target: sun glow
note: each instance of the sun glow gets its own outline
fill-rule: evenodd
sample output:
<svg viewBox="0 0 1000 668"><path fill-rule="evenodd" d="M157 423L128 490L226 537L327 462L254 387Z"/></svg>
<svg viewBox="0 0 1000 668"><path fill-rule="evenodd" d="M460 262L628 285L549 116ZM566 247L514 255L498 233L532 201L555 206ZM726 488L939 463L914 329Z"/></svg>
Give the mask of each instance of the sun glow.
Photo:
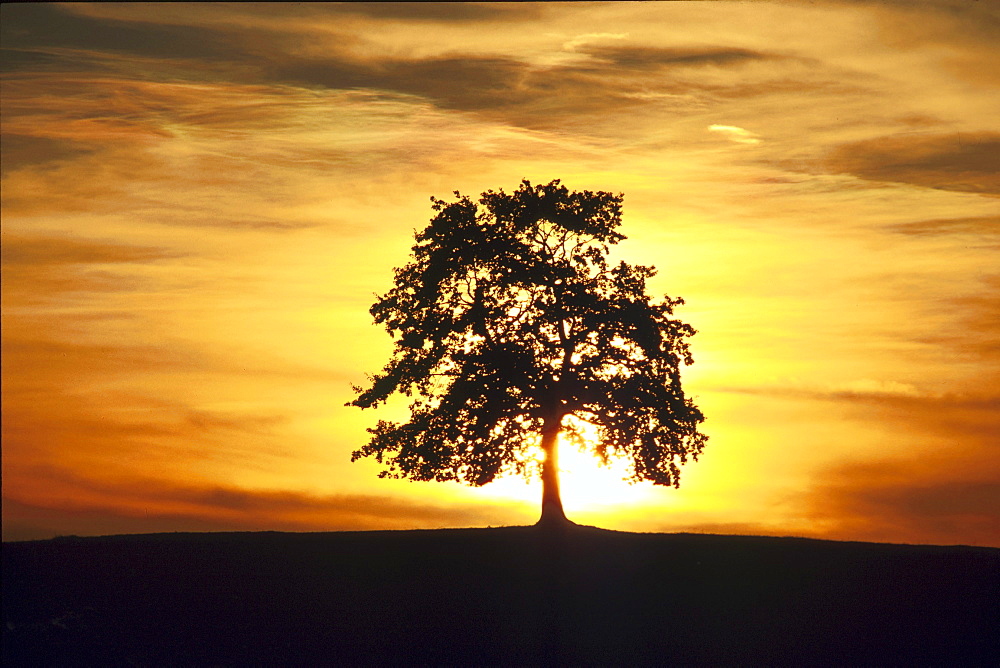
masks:
<svg viewBox="0 0 1000 668"><path fill-rule="evenodd" d="M642 483L630 484L627 480L629 476L628 467L624 461L611 460L605 465L594 455L580 450L569 443L562 441L560 456L560 485L564 507L567 513L575 511L606 511L622 506L633 506L651 498L650 483Z"/></svg>
<svg viewBox="0 0 1000 668"><path fill-rule="evenodd" d="M612 512L627 506L631 507L652 500L654 493L650 484L628 483L629 473L627 463L622 460L611 459L603 464L598 457L589 451L597 437L595 428L584 424L580 429L583 443L579 446L564 434L560 436L559 447L560 490L565 511L572 518L574 512ZM539 503L541 496L541 484L539 480L528 480L514 475L495 480L483 489L483 494L497 498L521 501L527 503ZM529 453L529 457L541 457L541 452Z"/></svg>

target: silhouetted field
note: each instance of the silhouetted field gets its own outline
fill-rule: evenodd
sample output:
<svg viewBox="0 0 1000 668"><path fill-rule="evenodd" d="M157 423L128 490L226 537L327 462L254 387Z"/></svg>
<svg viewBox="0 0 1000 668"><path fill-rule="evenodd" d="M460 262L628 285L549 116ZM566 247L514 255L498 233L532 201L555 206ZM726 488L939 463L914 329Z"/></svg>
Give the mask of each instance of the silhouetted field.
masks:
<svg viewBox="0 0 1000 668"><path fill-rule="evenodd" d="M891 545L794 539L674 534L631 534L574 526L559 533L532 527L397 532L156 534L9 543L3 545L4 665L574 665L997 665L1000 658L1000 549Z"/></svg>

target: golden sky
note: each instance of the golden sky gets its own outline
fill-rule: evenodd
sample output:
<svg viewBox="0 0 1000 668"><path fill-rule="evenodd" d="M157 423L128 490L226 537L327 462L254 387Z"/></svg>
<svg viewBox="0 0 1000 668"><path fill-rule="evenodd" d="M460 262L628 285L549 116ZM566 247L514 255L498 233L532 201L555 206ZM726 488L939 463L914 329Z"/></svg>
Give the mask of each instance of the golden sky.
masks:
<svg viewBox="0 0 1000 668"><path fill-rule="evenodd" d="M571 520L622 530L776 534L862 540L1000 546L1000 14L996 3L941 0L914 2L817 0L809 3L267 4L3 4L2 9L3 532L6 539L173 530L313 530L460 527L532 523L538 515L540 486L506 479L481 488L377 479L375 461L349 462L373 421L396 413L343 407L357 385L386 361L392 342L367 314L431 216L430 199L561 179L568 188L624 192L624 234L617 257L660 269L651 289L686 299L677 316L698 328L685 386L705 413L709 442L699 462L686 465L679 490L618 482L622 474L564 452L564 501Z"/></svg>

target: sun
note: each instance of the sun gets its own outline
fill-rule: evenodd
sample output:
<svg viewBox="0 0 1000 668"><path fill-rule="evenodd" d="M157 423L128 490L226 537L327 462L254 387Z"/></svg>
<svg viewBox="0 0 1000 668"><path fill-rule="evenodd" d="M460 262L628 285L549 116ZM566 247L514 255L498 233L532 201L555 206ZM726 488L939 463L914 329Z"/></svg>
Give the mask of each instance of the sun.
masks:
<svg viewBox="0 0 1000 668"><path fill-rule="evenodd" d="M614 462L603 466L596 457L573 448L566 448L562 454L560 463L561 493L565 511L570 514L576 511L610 511L622 506L634 506L650 499L651 495L648 485L627 483L628 472L626 466L620 462Z"/></svg>
<svg viewBox="0 0 1000 668"><path fill-rule="evenodd" d="M622 460L611 460L605 465L594 455L581 449L564 434L559 437L559 449L560 491L565 512L572 517L574 513L611 513L651 501L656 494L649 484L630 484L628 465ZM484 495L505 500L514 500L528 504L537 504L541 497L541 483L537 480L527 480L518 476L505 476L494 481L481 490ZM581 428L584 449L597 438L596 430L585 425Z"/></svg>
<svg viewBox="0 0 1000 668"><path fill-rule="evenodd" d="M564 508L567 513L578 511L610 511L622 506L632 506L650 500L653 494L648 484L629 484L630 471L625 461L613 459L604 464L592 453L583 451L567 438L561 437L559 447L560 489ZM596 430L585 424L581 429L584 450L597 439Z"/></svg>

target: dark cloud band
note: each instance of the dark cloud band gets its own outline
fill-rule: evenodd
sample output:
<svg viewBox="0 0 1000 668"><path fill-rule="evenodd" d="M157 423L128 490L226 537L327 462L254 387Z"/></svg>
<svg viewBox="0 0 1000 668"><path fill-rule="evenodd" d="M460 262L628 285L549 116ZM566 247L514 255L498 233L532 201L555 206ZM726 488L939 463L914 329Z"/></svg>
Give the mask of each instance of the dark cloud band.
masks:
<svg viewBox="0 0 1000 668"><path fill-rule="evenodd" d="M842 145L833 150L825 161L825 168L832 173L849 174L871 181L909 184L934 189L995 195L1000 195L1000 133L983 133L925 134L909 134L880 137Z"/></svg>

